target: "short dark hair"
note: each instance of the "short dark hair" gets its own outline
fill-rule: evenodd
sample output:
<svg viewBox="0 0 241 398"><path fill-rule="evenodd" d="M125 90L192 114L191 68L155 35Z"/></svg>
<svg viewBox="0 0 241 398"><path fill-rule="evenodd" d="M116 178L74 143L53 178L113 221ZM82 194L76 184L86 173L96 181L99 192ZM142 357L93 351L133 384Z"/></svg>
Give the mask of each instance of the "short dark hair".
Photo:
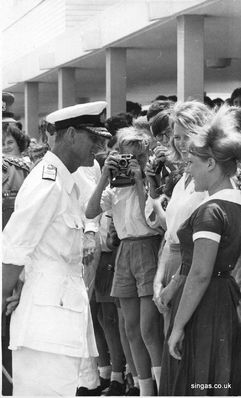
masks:
<svg viewBox="0 0 241 398"><path fill-rule="evenodd" d="M141 105L139 103L130 101L126 101L126 112L133 114L137 116L139 116L140 113L142 109Z"/></svg>
<svg viewBox="0 0 241 398"><path fill-rule="evenodd" d="M231 97L231 105L233 105L233 103L234 99L240 96L241 96L241 87L239 88L237 88L232 92Z"/></svg>
<svg viewBox="0 0 241 398"><path fill-rule="evenodd" d="M208 106L208 107L212 109L214 106L212 99L208 96L204 96L204 104Z"/></svg>
<svg viewBox="0 0 241 398"><path fill-rule="evenodd" d="M169 129L171 135L170 121L169 123L170 113L170 111L166 110L162 110L164 111L159 112L154 118L151 126L154 138L155 137L159 135L168 129Z"/></svg>
<svg viewBox="0 0 241 398"><path fill-rule="evenodd" d="M118 114L107 119L106 118L105 125L105 126L110 133L114 136L116 135L117 131L121 128L127 127L132 125L133 117L130 113L120 113Z"/></svg>
<svg viewBox="0 0 241 398"><path fill-rule="evenodd" d="M160 101L166 101L168 99L167 96L163 95L158 95L154 100L154 101L151 102L162 100Z"/></svg>
<svg viewBox="0 0 241 398"><path fill-rule="evenodd" d="M22 132L23 127L22 123L18 121L17 123L16 121L16 125Z"/></svg>
<svg viewBox="0 0 241 398"><path fill-rule="evenodd" d="M213 103L215 107L219 108L220 107L224 104L224 99L223 101L220 97L216 97L218 98L213 99Z"/></svg>
<svg viewBox="0 0 241 398"><path fill-rule="evenodd" d="M156 100L158 101L154 101L150 106L147 112L147 119L148 121L155 116L160 112L167 109L171 108L171 107L173 104L173 102L169 100Z"/></svg>
<svg viewBox="0 0 241 398"><path fill-rule="evenodd" d="M167 97L167 99L173 102L177 102L177 96L175 95L171 95Z"/></svg>
<svg viewBox="0 0 241 398"><path fill-rule="evenodd" d="M11 136L15 139L21 153L22 152L28 147L28 146L30 142L28 139L28 136L27 136L17 127L11 123L3 130L3 139L5 139L9 136Z"/></svg>

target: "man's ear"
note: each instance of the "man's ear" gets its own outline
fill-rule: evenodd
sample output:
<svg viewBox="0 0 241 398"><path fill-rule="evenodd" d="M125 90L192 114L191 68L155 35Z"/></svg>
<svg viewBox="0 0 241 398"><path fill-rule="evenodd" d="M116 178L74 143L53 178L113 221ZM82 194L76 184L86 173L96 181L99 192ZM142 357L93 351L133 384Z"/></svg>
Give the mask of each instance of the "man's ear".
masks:
<svg viewBox="0 0 241 398"><path fill-rule="evenodd" d="M66 142L68 142L70 144L74 143L75 137L76 132L74 127L70 126L72 127L68 127L68 128L65 135Z"/></svg>

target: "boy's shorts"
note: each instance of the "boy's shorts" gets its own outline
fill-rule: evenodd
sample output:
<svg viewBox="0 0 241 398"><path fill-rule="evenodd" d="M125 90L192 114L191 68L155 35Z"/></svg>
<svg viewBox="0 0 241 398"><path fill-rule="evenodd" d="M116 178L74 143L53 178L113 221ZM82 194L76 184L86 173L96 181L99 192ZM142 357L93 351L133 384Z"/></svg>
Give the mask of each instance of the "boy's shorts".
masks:
<svg viewBox="0 0 241 398"><path fill-rule="evenodd" d="M111 293L111 296L121 298L140 297L153 295L153 282L157 269L158 253L162 237L163 236L158 235L143 237L135 238L128 238L121 241L117 254L116 259L115 271L114 276Z"/></svg>

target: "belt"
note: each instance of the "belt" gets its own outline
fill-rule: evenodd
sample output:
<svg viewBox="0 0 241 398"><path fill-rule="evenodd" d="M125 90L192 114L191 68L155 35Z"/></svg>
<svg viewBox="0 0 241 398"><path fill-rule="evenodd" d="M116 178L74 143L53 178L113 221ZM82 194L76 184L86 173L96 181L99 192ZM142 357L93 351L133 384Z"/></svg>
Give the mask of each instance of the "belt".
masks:
<svg viewBox="0 0 241 398"><path fill-rule="evenodd" d="M125 241L136 241L148 239L157 239L155 238L161 239L161 237L158 233L157 235L146 236L132 237L128 237L120 240L122 241L120 242Z"/></svg>
<svg viewBox="0 0 241 398"><path fill-rule="evenodd" d="M229 278L231 277L230 272L231 271L216 271L212 274L211 278ZM188 265L184 264L181 265L180 274L183 275L187 276L189 272L190 268Z"/></svg>
<svg viewBox="0 0 241 398"><path fill-rule="evenodd" d="M220 271L212 274L212 278L220 277L221 278L227 278L231 277L230 272L228 271Z"/></svg>

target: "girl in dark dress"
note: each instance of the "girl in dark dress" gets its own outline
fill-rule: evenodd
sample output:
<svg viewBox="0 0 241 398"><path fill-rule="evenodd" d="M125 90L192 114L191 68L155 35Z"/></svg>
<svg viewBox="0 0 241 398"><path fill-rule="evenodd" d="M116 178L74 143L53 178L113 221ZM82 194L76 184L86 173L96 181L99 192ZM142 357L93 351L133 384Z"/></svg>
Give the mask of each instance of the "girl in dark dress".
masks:
<svg viewBox="0 0 241 398"><path fill-rule="evenodd" d="M166 396L207 395L225 396L230 395L241 395L241 325L238 320L237 307L240 297L239 287L229 273L234 269L241 252L241 192L233 187L230 178L236 173L237 163L241 158L241 135L237 131L234 119L228 110L223 107L217 114L211 123L203 128L198 132L196 140L191 143L189 150L189 170L195 182L195 191L208 191L209 196L192 214L190 218L183 223L178 232L178 236L181 244L182 264L179 271L174 275L169 285L163 290L161 299L164 310L172 299L171 320L164 348L160 386L160 395Z"/></svg>

